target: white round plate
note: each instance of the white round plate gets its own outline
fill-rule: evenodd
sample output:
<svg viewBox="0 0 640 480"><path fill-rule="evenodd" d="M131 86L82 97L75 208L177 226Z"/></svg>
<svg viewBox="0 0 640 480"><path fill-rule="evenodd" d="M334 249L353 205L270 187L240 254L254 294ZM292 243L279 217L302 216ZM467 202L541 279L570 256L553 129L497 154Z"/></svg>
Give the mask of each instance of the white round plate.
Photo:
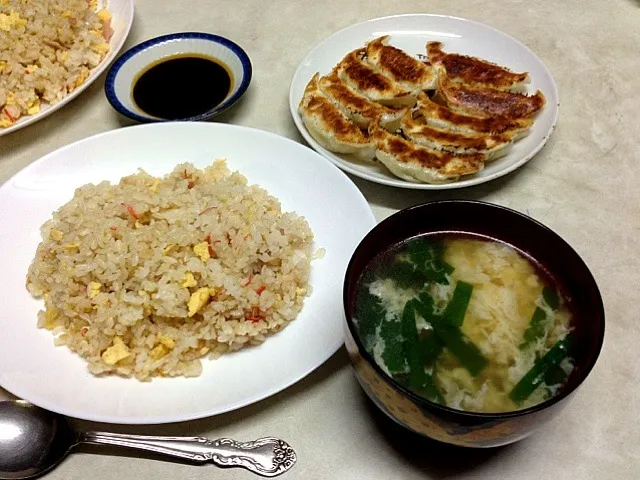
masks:
<svg viewBox="0 0 640 480"><path fill-rule="evenodd" d="M110 50L106 56L98 66L91 70L90 74L86 81L79 87L58 102L52 105L43 103L40 112L34 115L24 115L15 123L11 126L0 130L0 137L20 129L40 120L63 107L89 87L113 61L121 50L130 31L134 16L134 0L100 0L98 3L100 9L103 5L112 14L111 26L114 32L109 42L110 46Z"/></svg>
<svg viewBox="0 0 640 480"><path fill-rule="evenodd" d="M310 146L342 169L356 176L381 184L410 189L450 189L470 186L486 182L507 174L526 163L544 146L556 124L559 106L557 86L550 72L542 62L530 49L514 38L491 27L472 21L455 17L426 14L408 14L374 19L348 27L335 33L317 45L300 64L292 79L289 98L291 114L298 129ZM298 106L306 85L315 73L326 74L349 52L364 45L368 41L384 35L391 35L390 44L399 48L414 56L425 55L425 44L430 41L442 41L446 51L476 56L504 66L516 71L528 71L532 80L526 91L533 93L539 89L545 95L547 103L544 108L535 118L535 122L528 136L516 142L508 155L486 165L483 171L449 184L423 184L409 182L395 177L380 164L354 160L350 156L332 153L320 146L307 131L298 112Z"/></svg>
<svg viewBox="0 0 640 480"><path fill-rule="evenodd" d="M0 249L4 254L0 280L0 386L12 393L46 409L83 419L116 423L166 423L205 417L239 408L281 391L304 377L324 362L343 344L342 286L347 265L356 246L376 222L366 200L347 176L313 151L295 142L263 131L223 124L188 122L143 125L110 131L61 148L30 165L0 187ZM85 362L65 347L54 347L51 332L36 328L36 314L42 303L31 298L24 287L26 273L40 239L39 228L57 208L71 199L75 188L90 182L115 181L142 168L152 175L168 174L179 162L192 162L200 168L210 164L217 158L226 158L230 168L244 174L251 184L259 184L280 199L283 210L296 212L306 217L315 235L315 248L326 248L325 258L313 260L310 281L313 289L297 319L261 345L223 356L217 360L203 360L203 374L196 378L157 378L150 382L114 377L97 378L88 373Z"/></svg>

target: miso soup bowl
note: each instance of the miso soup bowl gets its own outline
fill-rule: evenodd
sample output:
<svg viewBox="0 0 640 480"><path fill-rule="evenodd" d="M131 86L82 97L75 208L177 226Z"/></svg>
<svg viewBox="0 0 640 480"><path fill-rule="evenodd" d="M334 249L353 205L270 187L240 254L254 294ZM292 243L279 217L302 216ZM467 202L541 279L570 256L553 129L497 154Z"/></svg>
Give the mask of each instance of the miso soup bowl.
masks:
<svg viewBox="0 0 640 480"><path fill-rule="evenodd" d="M426 203L400 211L377 225L362 241L356 249L346 271L343 294L344 307L346 316L346 345L357 379L371 400L387 415L401 425L419 434L439 441L466 447L493 447L512 443L527 437L553 418L566 406L576 390L587 377L597 361L604 339L605 318L601 295L592 274L577 253L560 237L548 228L529 217L504 207L476 201L449 200ZM466 412L439 405L416 395L396 382L381 369L363 346L353 321L356 290L359 278L377 254L400 242L418 235L437 232L464 232L484 235L509 244L533 257L564 286L573 310L576 340L575 367L560 393L544 402L533 407L511 412L494 414Z"/></svg>

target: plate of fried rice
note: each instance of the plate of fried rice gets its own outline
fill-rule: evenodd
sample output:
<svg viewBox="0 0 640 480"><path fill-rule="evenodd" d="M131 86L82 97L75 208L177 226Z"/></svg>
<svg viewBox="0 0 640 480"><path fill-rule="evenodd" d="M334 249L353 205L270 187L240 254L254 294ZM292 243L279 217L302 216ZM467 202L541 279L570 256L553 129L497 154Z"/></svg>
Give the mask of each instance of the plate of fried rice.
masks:
<svg viewBox="0 0 640 480"><path fill-rule="evenodd" d="M7 0L0 3L0 136L24 127L56 111L84 91L105 69L115 58L125 42L133 21L134 9L134 0Z"/></svg>
<svg viewBox="0 0 640 480"><path fill-rule="evenodd" d="M259 130L223 124L179 122L129 127L91 137L62 148L33 163L0 187L0 251L8 253L0 277L0 387L44 408L77 418L116 423L165 423L205 417L239 408L281 391L318 367L343 344L341 289L347 264L358 243L376 223L371 209L355 185L329 161L296 142Z"/></svg>

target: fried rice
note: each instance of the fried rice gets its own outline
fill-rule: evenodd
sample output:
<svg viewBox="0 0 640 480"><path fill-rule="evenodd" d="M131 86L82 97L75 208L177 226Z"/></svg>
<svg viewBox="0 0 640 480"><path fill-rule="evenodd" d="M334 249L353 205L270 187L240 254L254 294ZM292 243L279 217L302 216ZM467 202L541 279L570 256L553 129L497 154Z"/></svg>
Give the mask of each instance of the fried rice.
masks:
<svg viewBox="0 0 640 480"><path fill-rule="evenodd" d="M0 128L11 127L22 115L33 115L40 111L43 103L55 104L86 81L92 68L96 67L106 56L110 48L108 42L112 34L110 13L105 9L98 10L97 0L0 0Z"/></svg>
<svg viewBox="0 0 640 480"><path fill-rule="evenodd" d="M201 171L190 164L181 164L165 178L156 178L143 171L123 179L117 185L106 182L86 185L76 190L74 198L58 210L41 228L42 240L27 274L27 289L34 297L44 299L44 309L38 314L38 326L53 331L56 345L65 345L88 362L89 371L95 375L113 374L147 380L155 376L198 376L202 371L201 357L213 357L261 343L296 318L310 289L308 282L312 254L313 234L306 220L293 212L283 213L278 200L257 185L249 186L245 177L228 169L224 161L216 161L213 165Z"/></svg>

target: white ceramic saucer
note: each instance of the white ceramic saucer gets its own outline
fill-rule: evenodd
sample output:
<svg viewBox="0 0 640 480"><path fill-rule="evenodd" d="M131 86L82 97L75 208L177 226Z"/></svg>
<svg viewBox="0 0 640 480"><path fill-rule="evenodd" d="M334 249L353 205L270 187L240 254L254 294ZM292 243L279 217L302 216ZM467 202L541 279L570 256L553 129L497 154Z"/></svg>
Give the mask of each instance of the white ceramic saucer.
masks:
<svg viewBox="0 0 640 480"><path fill-rule="evenodd" d="M124 53L109 70L105 83L105 94L112 107L120 113L138 122L157 122L166 120L147 114L136 105L132 97L133 85L138 75L150 65L161 59L181 54L196 54L215 58L228 67L233 77L233 85L226 97L219 105L200 115L179 120L199 121L208 119L224 111L237 102L248 88L252 75L252 67L249 57L241 47L229 39L212 34L196 32L185 32L160 36L137 45Z"/></svg>

